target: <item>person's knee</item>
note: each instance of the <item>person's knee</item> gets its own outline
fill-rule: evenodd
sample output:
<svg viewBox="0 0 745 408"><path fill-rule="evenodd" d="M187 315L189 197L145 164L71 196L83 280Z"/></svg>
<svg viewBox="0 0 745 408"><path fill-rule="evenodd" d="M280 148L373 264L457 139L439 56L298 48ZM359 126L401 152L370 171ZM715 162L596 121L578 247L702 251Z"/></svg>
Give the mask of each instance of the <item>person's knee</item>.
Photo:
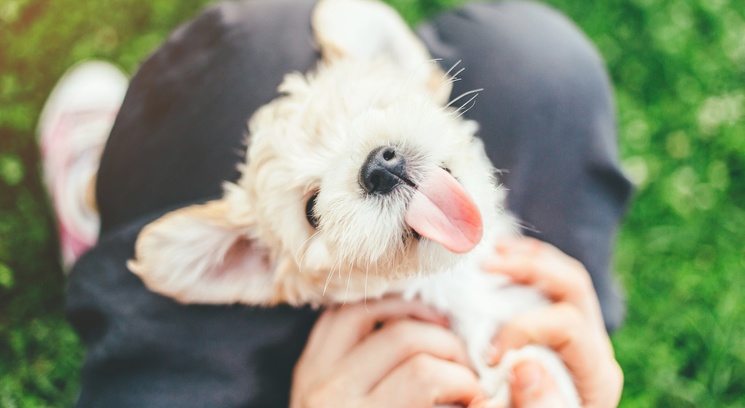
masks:
<svg viewBox="0 0 745 408"><path fill-rule="evenodd" d="M503 84L507 81L524 91L552 99L552 95L566 101L566 94L589 93L594 98L610 99L610 87L602 58L592 43L573 22L552 7L531 1L513 1L468 4L459 9L446 13L430 24L421 28L420 33L436 55L444 58L446 64L455 62L449 61L448 53L452 51L455 61L460 59L467 70L464 75L475 74L486 80L491 75ZM489 81L482 86L486 87L495 81Z"/></svg>
<svg viewBox="0 0 745 408"><path fill-rule="evenodd" d="M277 87L286 73L311 69L317 62L317 50L313 47L310 19L315 0L252 0L243 2L232 1L214 4L180 28L142 64L133 78L101 159L96 186L102 235L147 214L219 195L224 181L237 179L240 174L236 166L241 157L238 153L244 148L246 120L260 107L277 97Z"/></svg>
<svg viewBox="0 0 745 408"><path fill-rule="evenodd" d="M535 34L525 33L515 39L516 45L530 52L523 53L521 64L532 68L528 71L533 73L538 83L541 77L549 81L554 81L553 85L562 84L572 84L575 88L585 89L593 93L599 92L603 96L608 96L610 89L604 63L594 44L590 40L577 26L564 15L549 6L537 3L521 1L512 1L504 5L513 9L513 13L518 14L525 25L531 28Z"/></svg>

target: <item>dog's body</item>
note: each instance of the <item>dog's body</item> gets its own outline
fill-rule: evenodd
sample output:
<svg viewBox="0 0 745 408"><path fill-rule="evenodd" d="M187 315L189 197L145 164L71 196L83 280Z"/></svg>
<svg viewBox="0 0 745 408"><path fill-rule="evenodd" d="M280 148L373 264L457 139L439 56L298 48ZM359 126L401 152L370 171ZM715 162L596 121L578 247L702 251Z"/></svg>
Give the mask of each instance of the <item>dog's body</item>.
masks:
<svg viewBox="0 0 745 408"><path fill-rule="evenodd" d="M555 376L570 407L579 403L571 378L554 352L531 346L508 354L497 368L489 368L482 357L498 328L517 313L547 303L535 289L512 284L504 278L482 272L478 261L493 248L497 240L516 235L515 221L501 208L505 194L498 188L492 167L475 135L478 126L460 118L460 110L443 107L451 82L429 61L425 50L386 7L361 0L323 0L318 4L313 24L325 58L313 75L289 74L280 87L282 96L259 110L249 123L250 144L243 176L237 184L227 184L225 198L172 212L146 227L137 240L136 257L129 266L151 289L186 303L303 304L324 305L378 298L391 294L420 299L449 315L453 330L463 338L487 394L503 402L509 401L507 378L510 368L523 357L539 357ZM370 32L363 32L368 51L361 52L354 38L366 25L340 23L340 14L346 19L380 19L384 36L370 43ZM392 34L396 46L387 44Z"/></svg>

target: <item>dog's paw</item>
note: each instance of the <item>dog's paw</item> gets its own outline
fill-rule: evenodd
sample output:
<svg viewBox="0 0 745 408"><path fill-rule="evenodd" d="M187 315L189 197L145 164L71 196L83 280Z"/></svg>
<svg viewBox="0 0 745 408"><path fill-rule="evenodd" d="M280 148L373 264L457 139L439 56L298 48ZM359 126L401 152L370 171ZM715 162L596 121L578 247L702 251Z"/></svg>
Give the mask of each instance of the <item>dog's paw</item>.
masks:
<svg viewBox="0 0 745 408"><path fill-rule="evenodd" d="M537 346L527 346L520 349L506 352L499 365L481 373L481 383L486 395L492 397L486 407L510 407L512 399L510 388L511 373L517 364L527 360L536 361L543 365L554 380L563 398L564 406L568 408L577 408L581 407L580 399L570 374L565 366L556 353L546 348Z"/></svg>

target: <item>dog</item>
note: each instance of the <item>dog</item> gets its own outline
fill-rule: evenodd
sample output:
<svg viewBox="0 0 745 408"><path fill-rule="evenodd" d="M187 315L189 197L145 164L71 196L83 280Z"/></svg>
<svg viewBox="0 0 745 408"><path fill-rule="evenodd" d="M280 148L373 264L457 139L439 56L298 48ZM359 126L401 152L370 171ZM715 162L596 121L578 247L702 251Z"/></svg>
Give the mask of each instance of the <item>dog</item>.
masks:
<svg viewBox="0 0 745 408"><path fill-rule="evenodd" d="M449 316L452 329L466 341L467 350L487 395L499 403L510 403L508 377L511 367L524 358L537 358L547 366L563 393L567 407L581 404L569 373L554 352L533 345L508 353L498 367L489 367L482 356L500 326L518 313L549 302L535 289L510 283L506 278L483 272L478 263L500 239L517 236L516 220L504 209L505 194L477 136L477 123L461 118L466 104L455 109L447 103L454 78L431 61L427 51L392 8L370 0L321 0L314 10L312 24L323 58L313 73L289 73L279 87L280 96L257 111L250 120L246 160L238 183L226 183L223 198L176 210L147 225L139 235L129 267L152 290L184 303L271 305L281 304L322 306L394 295L420 299Z"/></svg>

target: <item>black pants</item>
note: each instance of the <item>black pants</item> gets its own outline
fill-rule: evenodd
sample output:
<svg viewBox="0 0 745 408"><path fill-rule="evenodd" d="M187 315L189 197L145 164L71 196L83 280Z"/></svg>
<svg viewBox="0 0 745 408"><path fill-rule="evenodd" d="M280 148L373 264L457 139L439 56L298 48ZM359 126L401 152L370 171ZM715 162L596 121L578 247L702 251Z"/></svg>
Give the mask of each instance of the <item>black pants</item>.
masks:
<svg viewBox="0 0 745 408"><path fill-rule="evenodd" d="M247 120L256 109L276 97L276 88L286 72L312 70L318 57L312 40L309 16L315 0L258 0L217 4L177 30L139 69L132 81L102 158L96 189L102 224L99 244L79 260L70 276L66 313L88 347L79 406L218 406L287 407L291 371L317 315L315 311L285 307L264 309L235 306L183 306L148 291L124 265L132 256L136 235L145 224L172 209L218 197L224 180L238 180ZM448 13L419 28L420 36L446 69L461 59L463 80L455 83L454 95L476 88L485 88L467 116L478 121L490 159L503 171L502 180L509 189L509 207L527 227L525 233L549 242L583 262L592 276L609 329L619 325L624 310L609 268L614 235L631 188L618 169L611 87L597 52L569 21L551 9L531 3L508 2L465 7Z"/></svg>

